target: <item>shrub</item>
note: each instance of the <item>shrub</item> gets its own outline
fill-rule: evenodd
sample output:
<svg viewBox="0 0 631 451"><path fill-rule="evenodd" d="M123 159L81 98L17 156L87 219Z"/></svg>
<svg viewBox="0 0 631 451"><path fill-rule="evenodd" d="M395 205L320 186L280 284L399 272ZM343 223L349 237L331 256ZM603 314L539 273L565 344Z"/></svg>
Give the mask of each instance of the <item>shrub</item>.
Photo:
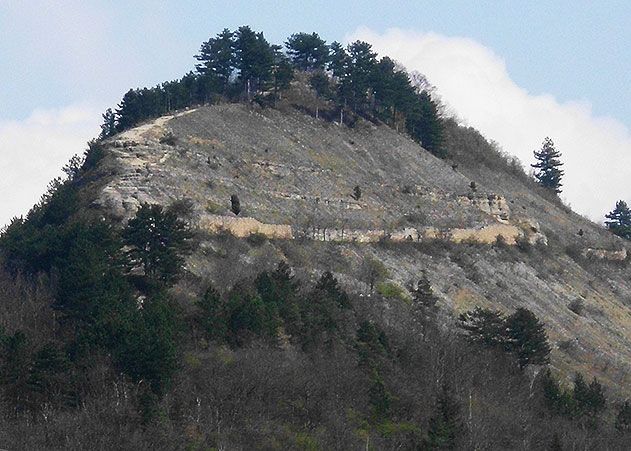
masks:
<svg viewBox="0 0 631 451"><path fill-rule="evenodd" d="M409 302L409 297L406 295L405 290L398 285L394 283L390 282L381 282L376 285L376 291L382 296L388 299L397 299L401 300L405 302Z"/></svg>
<svg viewBox="0 0 631 451"><path fill-rule="evenodd" d="M579 298L572 300L568 305L568 309L580 316L583 312L584 310L584 302Z"/></svg>
<svg viewBox="0 0 631 451"><path fill-rule="evenodd" d="M171 131L167 131L159 140L160 144L165 144L171 146L175 146L177 143L177 138Z"/></svg>

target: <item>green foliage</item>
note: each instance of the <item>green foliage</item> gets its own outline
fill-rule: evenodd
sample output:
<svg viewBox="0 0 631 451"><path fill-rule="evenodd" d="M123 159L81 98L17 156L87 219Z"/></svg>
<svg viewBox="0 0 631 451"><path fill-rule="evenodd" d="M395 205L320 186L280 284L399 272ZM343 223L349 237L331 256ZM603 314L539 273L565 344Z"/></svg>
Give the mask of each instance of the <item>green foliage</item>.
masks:
<svg viewBox="0 0 631 451"><path fill-rule="evenodd" d="M561 153L555 149L553 141L547 136L543 142L541 150L533 152L536 162L530 166L536 169L535 177L541 186L557 193L561 193L561 181L564 171L560 167L564 164L560 161Z"/></svg>
<svg viewBox="0 0 631 451"><path fill-rule="evenodd" d="M110 137L114 135L117 131L116 126L116 116L110 107L102 114L103 122L101 126L101 131L98 139L105 139Z"/></svg>
<svg viewBox="0 0 631 451"><path fill-rule="evenodd" d="M574 379L574 385L573 396L575 404L575 412L577 416L588 416L593 418L600 414L604 409L606 405L606 398L605 398L602 386L595 377L590 384L587 384L581 374L577 373Z"/></svg>
<svg viewBox="0 0 631 451"><path fill-rule="evenodd" d="M235 49L235 68L239 71L238 79L241 84L243 91L249 100L252 93L255 93L262 89L265 85L272 77L272 68L274 60L274 52L270 45L265 39L262 32L256 33L248 26L241 26L235 33L234 47Z"/></svg>
<svg viewBox="0 0 631 451"><path fill-rule="evenodd" d="M164 210L162 206L155 204L151 205L145 203L140 206L134 218L130 219L122 235L124 244L130 247L126 253L130 270L142 269L143 275L152 282L171 283L178 277L184 261L183 257L189 250L189 242L191 234L186 224L177 217L172 211Z"/></svg>
<svg viewBox="0 0 631 451"><path fill-rule="evenodd" d="M297 68L306 71L323 70L328 61L329 53L329 49L325 41L315 32L310 34L306 33L296 33L291 35L287 40L285 44L292 62Z"/></svg>
<svg viewBox="0 0 631 451"><path fill-rule="evenodd" d="M235 64L234 49L234 33L227 29L225 29L215 37L210 39L202 44L199 54L194 57L201 63L196 65L196 69L204 81L204 89L210 91L217 91L221 93L226 93Z"/></svg>
<svg viewBox="0 0 631 451"><path fill-rule="evenodd" d="M356 334L356 346L359 356L360 365L371 368L376 366L376 361L381 357L390 354L390 346L386 335L380 327L371 321L364 320L360 324Z"/></svg>
<svg viewBox="0 0 631 451"><path fill-rule="evenodd" d="M414 139L418 140L424 148L440 158L444 158L446 154L443 144L444 140L444 125L438 109L438 105L432 99L430 95L427 91L422 91L418 96L418 102L414 104L412 111L407 115L407 130Z"/></svg>
<svg viewBox="0 0 631 451"><path fill-rule="evenodd" d="M359 270L359 274L360 280L364 281L369 286L371 294L377 283L388 277L388 271L384 264L380 261L371 257L367 257L362 260Z"/></svg>
<svg viewBox="0 0 631 451"><path fill-rule="evenodd" d="M470 311L463 313L459 316L459 327L466 331L466 338L469 342L484 345L482 346L493 347L505 344L505 319L500 312L477 307Z"/></svg>
<svg viewBox="0 0 631 451"><path fill-rule="evenodd" d="M549 368L546 368L542 375L541 384L545 405L549 410L558 415L571 416L574 410L574 400L571 393L561 388L557 380L553 376Z"/></svg>
<svg viewBox="0 0 631 451"><path fill-rule="evenodd" d="M417 286L412 290L412 298L413 304L417 306L417 308L424 309L431 308L436 305L437 300L425 271L423 271L421 277L418 282Z"/></svg>
<svg viewBox="0 0 631 451"><path fill-rule="evenodd" d="M434 415L430 418L427 442L430 449L456 449L460 438L464 431L464 427L462 423L459 403L448 384L444 383L438 396Z"/></svg>
<svg viewBox="0 0 631 451"><path fill-rule="evenodd" d="M324 72L318 71L311 75L309 82L311 88L315 91L317 96L323 98L329 98L331 95L331 87L328 76Z"/></svg>
<svg viewBox="0 0 631 451"><path fill-rule="evenodd" d="M177 343L177 336L181 327L179 323L177 309L166 294L162 292L158 292L143 301L142 308L129 318L128 322L121 324L114 342L112 344L116 361L122 370L136 383L142 382L147 383L153 393L158 396L163 395L168 388L172 378L179 366L179 353Z"/></svg>
<svg viewBox="0 0 631 451"><path fill-rule="evenodd" d="M521 369L530 364L542 365L549 362L550 347L548 341L547 335L543 325L531 311L525 308L518 308L515 312L506 319L506 346L509 351L515 355Z"/></svg>
<svg viewBox="0 0 631 451"><path fill-rule="evenodd" d="M390 282L379 282L376 286L377 293L384 297L388 299L397 299L409 302L409 299L404 289L398 285L394 283Z"/></svg>
<svg viewBox="0 0 631 451"><path fill-rule="evenodd" d="M393 401L393 396L387 389L384 381L380 374L374 369L371 376L371 384L368 392L369 404L371 411L371 420L374 422L380 422L388 418L390 414Z"/></svg>
<svg viewBox="0 0 631 451"><path fill-rule="evenodd" d="M614 210L604 216L610 221L605 221L605 224L608 230L621 237L627 239L631 239L631 211L625 201L621 200L616 202L616 206Z"/></svg>

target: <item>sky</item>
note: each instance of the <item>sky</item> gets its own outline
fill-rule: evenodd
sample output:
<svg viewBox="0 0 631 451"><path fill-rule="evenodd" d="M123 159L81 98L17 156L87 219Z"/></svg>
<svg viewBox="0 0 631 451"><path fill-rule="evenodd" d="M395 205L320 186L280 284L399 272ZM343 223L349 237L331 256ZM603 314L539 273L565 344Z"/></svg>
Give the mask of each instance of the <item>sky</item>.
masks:
<svg viewBox="0 0 631 451"><path fill-rule="evenodd" d="M619 1L415 1L253 1L145 0L127 1L63 0L0 0L0 210L0 225L14 216L25 214L72 155L83 152L86 142L98 134L103 110L115 106L128 88L148 86L179 77L194 67L194 56L202 42L226 28L234 29L243 24L264 32L270 42L281 43L292 33L317 31L326 41L368 40L381 55L389 55L412 70L422 71L437 88L437 93L455 115L528 165L544 138L549 135L563 155L566 173L562 198L578 212L600 222L618 199L631 200L631 57L628 47L631 37L631 2Z"/></svg>

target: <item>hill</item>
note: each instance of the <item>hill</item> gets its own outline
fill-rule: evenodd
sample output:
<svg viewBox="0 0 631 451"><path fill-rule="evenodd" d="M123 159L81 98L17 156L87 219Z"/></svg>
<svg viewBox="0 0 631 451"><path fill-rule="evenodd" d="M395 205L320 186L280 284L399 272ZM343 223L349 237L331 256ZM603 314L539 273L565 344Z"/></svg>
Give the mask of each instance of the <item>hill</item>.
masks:
<svg viewBox="0 0 631 451"><path fill-rule="evenodd" d="M23 449L548 449L554 446L591 449L627 449L631 424L631 407L627 401L631 351L628 243L570 210L474 130L441 117L441 140L430 141L417 127L428 118L409 105L404 111L415 121L399 118L396 108L369 108L348 93L353 109L317 94L309 66L281 91L257 79L257 95L226 85L218 98L178 104L170 91L205 80L191 75L169 86L128 92L122 105L133 106L138 97L165 96L177 106L120 110L118 123L109 112L101 139L91 142L84 159L73 159L28 216L16 220L1 234L0 375L3 447ZM467 322L480 306L484 323Z"/></svg>

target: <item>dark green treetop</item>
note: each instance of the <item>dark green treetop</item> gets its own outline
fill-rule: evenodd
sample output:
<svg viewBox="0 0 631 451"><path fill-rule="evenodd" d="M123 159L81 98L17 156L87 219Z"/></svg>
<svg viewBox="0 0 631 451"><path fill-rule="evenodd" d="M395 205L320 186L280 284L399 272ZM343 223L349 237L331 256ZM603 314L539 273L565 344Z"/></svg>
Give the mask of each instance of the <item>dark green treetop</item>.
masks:
<svg viewBox="0 0 631 451"><path fill-rule="evenodd" d="M510 352L514 353L522 369L529 364L541 365L549 363L549 356L551 349L548 342L548 337L543 325L535 315L529 310L525 308L518 308L515 312L506 319L506 344L507 348Z"/></svg>
<svg viewBox="0 0 631 451"><path fill-rule="evenodd" d="M555 147L552 139L546 137L543 142L541 150L533 152L536 162L530 166L536 169L535 173L535 177L540 185L557 193L561 193L561 180L564 172L560 167L564 164L560 161L561 153Z"/></svg>
<svg viewBox="0 0 631 451"><path fill-rule="evenodd" d="M323 70L329 58L329 49L324 40L315 32L310 34L301 32L293 34L288 38L285 44L287 48L287 52L293 64L298 68L306 71Z"/></svg>
<svg viewBox="0 0 631 451"><path fill-rule="evenodd" d="M225 90L229 82L234 70L234 33L227 29L225 29L215 37L210 39L202 44L199 54L194 56L200 63L196 65L196 69L199 74L208 79L213 86L220 90Z"/></svg>
<svg viewBox="0 0 631 451"><path fill-rule="evenodd" d="M130 219L122 234L124 242L129 248L126 253L131 269L141 268L145 276L153 282L170 282L176 279L184 262L183 256L188 250L188 244L191 234L186 224L178 218L176 214L156 204L151 205L146 203L141 205L134 218Z"/></svg>
<svg viewBox="0 0 631 451"><path fill-rule="evenodd" d="M613 233L625 239L631 239L631 211L625 201L621 200L616 202L616 208L611 212L605 215L605 217L610 220L605 222L606 227Z"/></svg>

